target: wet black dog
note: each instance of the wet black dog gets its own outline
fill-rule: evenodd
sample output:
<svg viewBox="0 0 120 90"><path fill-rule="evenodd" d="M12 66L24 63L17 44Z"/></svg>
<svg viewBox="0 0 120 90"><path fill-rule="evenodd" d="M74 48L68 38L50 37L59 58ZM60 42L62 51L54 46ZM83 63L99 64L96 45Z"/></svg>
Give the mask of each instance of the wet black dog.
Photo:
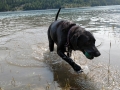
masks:
<svg viewBox="0 0 120 90"><path fill-rule="evenodd" d="M57 20L59 13L61 9L62 8L60 8L57 13L55 21L49 26L48 33L49 47L50 51L53 51L54 49L54 43L56 43L57 47L57 54L63 59L70 64L75 71L79 72L79 71L81 72L82 70L80 66L78 65L70 58L72 50L78 50L82 51L85 56L89 59L94 59L92 58L100 56L100 52L98 50L95 46L95 39L93 35L89 32L74 23L68 22L70 21L62 20ZM65 55L65 52L67 52L67 55Z"/></svg>

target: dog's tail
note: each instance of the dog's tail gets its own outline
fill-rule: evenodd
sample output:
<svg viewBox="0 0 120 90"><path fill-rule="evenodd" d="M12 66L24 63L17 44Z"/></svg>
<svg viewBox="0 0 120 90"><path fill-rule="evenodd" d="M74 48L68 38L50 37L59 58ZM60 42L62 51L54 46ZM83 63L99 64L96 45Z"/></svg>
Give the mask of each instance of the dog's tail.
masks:
<svg viewBox="0 0 120 90"><path fill-rule="evenodd" d="M55 22L58 18L59 13L61 9L60 7L56 15Z"/></svg>

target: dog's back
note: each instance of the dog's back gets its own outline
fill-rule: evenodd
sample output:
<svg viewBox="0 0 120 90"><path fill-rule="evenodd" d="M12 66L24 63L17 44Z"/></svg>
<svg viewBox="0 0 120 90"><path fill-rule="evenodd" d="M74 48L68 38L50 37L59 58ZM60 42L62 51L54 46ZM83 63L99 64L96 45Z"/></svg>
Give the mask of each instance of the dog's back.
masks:
<svg viewBox="0 0 120 90"><path fill-rule="evenodd" d="M67 34L70 28L74 25L77 25L75 23L65 20L58 20L58 17L61 9L60 7L56 15L55 20L52 24L51 22L51 26L50 24L48 31L48 36L50 37L48 37L50 40L51 42L53 40L57 45L58 41L59 40L57 40L59 36L59 35L63 35L64 33L64 37L67 38Z"/></svg>

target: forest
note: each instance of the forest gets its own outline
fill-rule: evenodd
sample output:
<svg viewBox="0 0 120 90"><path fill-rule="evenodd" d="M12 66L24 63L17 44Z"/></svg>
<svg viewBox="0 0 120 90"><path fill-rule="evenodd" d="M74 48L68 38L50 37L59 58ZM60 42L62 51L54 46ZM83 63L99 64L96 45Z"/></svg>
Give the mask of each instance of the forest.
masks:
<svg viewBox="0 0 120 90"><path fill-rule="evenodd" d="M120 5L120 0L0 0L0 11L10 11L25 10L33 10L48 9L53 9L61 7L64 8L72 8L76 7L91 6L99 6L114 5Z"/></svg>

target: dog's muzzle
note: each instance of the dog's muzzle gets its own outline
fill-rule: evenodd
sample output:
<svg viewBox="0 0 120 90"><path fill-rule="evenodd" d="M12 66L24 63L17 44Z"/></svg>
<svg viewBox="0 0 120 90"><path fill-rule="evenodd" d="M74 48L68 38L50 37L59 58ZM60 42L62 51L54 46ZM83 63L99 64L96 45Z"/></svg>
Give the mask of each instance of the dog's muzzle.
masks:
<svg viewBox="0 0 120 90"><path fill-rule="evenodd" d="M101 55L97 48L95 47L93 48L91 50L91 48L83 50L82 51L85 56L89 59L94 59L92 58L97 57Z"/></svg>

